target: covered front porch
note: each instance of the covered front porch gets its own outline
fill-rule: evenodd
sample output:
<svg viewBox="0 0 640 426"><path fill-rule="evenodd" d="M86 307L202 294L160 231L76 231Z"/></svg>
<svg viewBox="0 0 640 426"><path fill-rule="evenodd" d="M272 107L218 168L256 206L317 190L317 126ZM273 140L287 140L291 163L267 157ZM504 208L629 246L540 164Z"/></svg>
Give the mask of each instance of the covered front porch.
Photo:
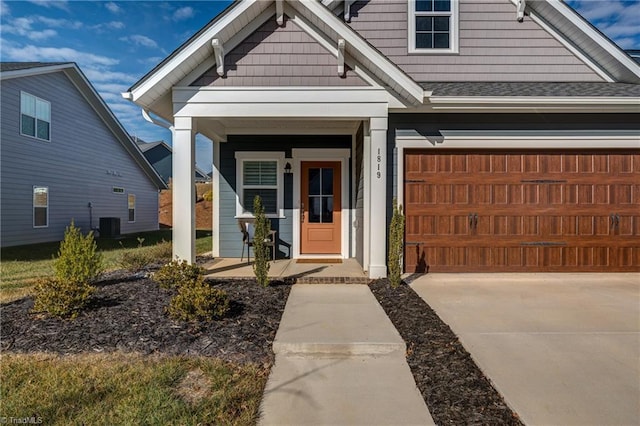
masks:
<svg viewBox="0 0 640 426"><path fill-rule="evenodd" d="M238 228L238 222L253 217L250 205L254 195L261 195L268 205L267 214L276 233L278 258L300 259L307 258L354 259L370 278L386 277L387 133L388 92L370 87L330 88L262 88L258 90L237 88L173 87L173 179L174 257L193 262L195 258L195 197L193 192L195 163L195 134L201 133L213 141L213 233L212 254L215 258L241 256L242 238ZM315 222L332 222L336 225L329 230L312 227L314 213L309 205L315 202L334 213L328 220L315 216ZM309 192L313 173L332 176L336 185L317 194ZM313 247L309 243L315 235L320 243ZM259 175L261 169L270 171ZM320 244L325 240L332 244Z"/></svg>
<svg viewBox="0 0 640 426"><path fill-rule="evenodd" d="M273 280L290 281L298 283L304 283L341 284L345 283L358 284L366 284L371 280L362 269L361 265L354 259L346 259L331 263L310 263L306 262L302 263L295 259L281 259L270 262L269 278ZM237 258L216 258L202 266L206 269L206 277L213 279L246 278L254 277L253 263Z"/></svg>

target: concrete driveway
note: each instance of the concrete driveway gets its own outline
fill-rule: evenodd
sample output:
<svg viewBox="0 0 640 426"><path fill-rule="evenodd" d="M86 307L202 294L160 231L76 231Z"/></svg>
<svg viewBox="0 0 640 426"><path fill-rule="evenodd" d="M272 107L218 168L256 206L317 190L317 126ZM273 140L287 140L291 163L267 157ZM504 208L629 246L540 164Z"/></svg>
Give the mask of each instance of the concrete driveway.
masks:
<svg viewBox="0 0 640 426"><path fill-rule="evenodd" d="M640 425L640 274L567 274L429 274L416 279L411 286L453 330L479 366L525 423L532 425L613 425Z"/></svg>

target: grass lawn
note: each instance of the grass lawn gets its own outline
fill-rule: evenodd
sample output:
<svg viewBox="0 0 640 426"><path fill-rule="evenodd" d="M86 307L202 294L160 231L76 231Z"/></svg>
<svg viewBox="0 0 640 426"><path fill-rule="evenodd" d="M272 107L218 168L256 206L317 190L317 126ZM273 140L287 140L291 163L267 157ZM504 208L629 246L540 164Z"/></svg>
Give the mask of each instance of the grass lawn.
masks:
<svg viewBox="0 0 640 426"><path fill-rule="evenodd" d="M3 354L0 358L2 417L26 418L34 416L41 419L43 424L61 425L74 424L183 424L251 425L256 423L258 410L268 371L254 365L234 366L214 358L199 357L195 358L160 356L146 356L118 353L114 354L89 354L66 356L43 354Z"/></svg>
<svg viewBox="0 0 640 426"><path fill-rule="evenodd" d="M0 267L0 303L12 301L31 294L33 285L38 278L53 275L52 262L52 257L58 254L59 242L5 248L1 250L0 255L1 260ZM164 230L128 235L120 239L97 239L98 250L104 255L105 266L108 271L120 268L119 259L123 252L128 250L151 251L155 249L158 244L164 241L171 241L171 230ZM197 231L196 240L196 250L199 255L210 251L212 243L210 231Z"/></svg>

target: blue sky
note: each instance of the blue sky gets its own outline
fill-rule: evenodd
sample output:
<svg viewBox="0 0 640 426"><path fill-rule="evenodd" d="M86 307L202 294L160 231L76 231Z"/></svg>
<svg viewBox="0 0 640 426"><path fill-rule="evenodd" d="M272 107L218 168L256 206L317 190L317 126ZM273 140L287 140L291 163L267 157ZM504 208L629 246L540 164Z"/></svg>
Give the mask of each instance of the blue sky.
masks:
<svg viewBox="0 0 640 426"><path fill-rule="evenodd" d="M164 140L170 142L170 133L166 130L148 123L142 118L138 107L121 98L119 93L123 92L226 7L232 1L66 1L32 0L12 1L0 0L1 25L0 32L0 56L2 61L73 61L77 63L129 132L147 141ZM569 4L624 49L640 49L640 0L627 1L613 0L569 0ZM203 138L197 138L197 165L206 171L211 171L211 144Z"/></svg>

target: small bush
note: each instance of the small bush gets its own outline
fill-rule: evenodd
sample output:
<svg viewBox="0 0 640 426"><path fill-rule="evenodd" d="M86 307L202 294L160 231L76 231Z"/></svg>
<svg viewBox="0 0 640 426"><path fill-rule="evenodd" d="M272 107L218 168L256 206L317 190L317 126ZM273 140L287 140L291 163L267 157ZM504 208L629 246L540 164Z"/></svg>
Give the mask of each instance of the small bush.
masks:
<svg viewBox="0 0 640 426"><path fill-rule="evenodd" d="M221 318L229 311L229 299L226 293L220 289L216 289L207 284L202 277L199 277L192 281L186 281L178 286L178 294L171 299L168 309L169 315L176 320L187 321L204 321Z"/></svg>
<svg viewBox="0 0 640 426"><path fill-rule="evenodd" d="M211 189L203 194L203 199L206 201L211 202L213 199L213 192Z"/></svg>
<svg viewBox="0 0 640 426"><path fill-rule="evenodd" d="M35 285L35 293L36 295L33 310L36 312L45 312L53 316L64 318L64 317L75 318L84 306L95 289L88 284L68 281L64 281L54 278L40 278Z"/></svg>
<svg viewBox="0 0 640 426"><path fill-rule="evenodd" d="M132 272L140 271L146 267L152 262L152 258L148 252L141 251L137 249L133 249L125 251L120 255L119 262L120 266L125 269Z"/></svg>
<svg viewBox="0 0 640 426"><path fill-rule="evenodd" d="M163 240L154 246L150 250L150 256L152 259L152 261L170 261L172 258L172 246L171 242Z"/></svg>
<svg viewBox="0 0 640 426"><path fill-rule="evenodd" d="M254 259L255 259L253 267L254 273L259 284L265 286L265 287L269 285L268 273L270 267L269 262L269 247L265 245L265 241L269 236L270 224L265 215L264 210L260 196L255 196L254 201L254 210L255 220L254 224L255 228L253 241L254 255Z"/></svg>
<svg viewBox="0 0 640 426"><path fill-rule="evenodd" d="M404 241L404 227L405 219L402 212L402 207L397 205L396 199L393 199L393 213L389 230L388 268L389 275L388 278L392 287L395 288L401 283L401 279Z"/></svg>
<svg viewBox="0 0 640 426"><path fill-rule="evenodd" d="M158 271L153 274L153 280L159 284L163 288L168 289L177 287L178 289L184 284L195 281L202 277L205 271L204 268L195 265L191 265L186 261L173 260L169 263L161 267Z"/></svg>
<svg viewBox="0 0 640 426"><path fill-rule="evenodd" d="M97 251L97 247L92 232L85 236L83 236L79 228L75 227L73 219L65 231L64 240L61 242L58 254L58 258L54 260L53 265L56 278L62 282L88 283L95 279L103 270L103 262L102 255Z"/></svg>
<svg viewBox="0 0 640 426"><path fill-rule="evenodd" d="M97 277L103 270L103 264L102 255L97 252L97 247L91 231L87 236L83 236L79 228L75 227L73 220L66 229L64 238L60 245L58 256L53 262L55 278L44 278L37 282L34 289L34 311L48 313L53 316L75 318L79 312L86 304L94 289L89 283Z"/></svg>

